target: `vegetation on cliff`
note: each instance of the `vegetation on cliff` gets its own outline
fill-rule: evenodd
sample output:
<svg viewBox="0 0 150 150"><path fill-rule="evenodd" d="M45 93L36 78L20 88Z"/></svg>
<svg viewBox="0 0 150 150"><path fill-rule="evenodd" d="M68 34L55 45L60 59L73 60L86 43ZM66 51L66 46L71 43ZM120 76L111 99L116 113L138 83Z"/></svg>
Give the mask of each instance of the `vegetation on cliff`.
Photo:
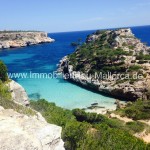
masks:
<svg viewBox="0 0 150 150"><path fill-rule="evenodd" d="M8 79L7 74L7 68L5 64L0 60L0 78L2 81L6 81Z"/></svg>
<svg viewBox="0 0 150 150"><path fill-rule="evenodd" d="M150 102L149 100L145 101L141 100L139 100L135 102L130 104L130 103L125 107L127 108L122 109L118 109L116 112L122 116L126 116L135 120L146 119L150 119Z"/></svg>
<svg viewBox="0 0 150 150"><path fill-rule="evenodd" d="M78 47L76 51L68 56L70 66L71 65L73 65L73 69L76 71L81 71L85 73L89 73L94 74L94 72L109 72L116 73L131 72L132 70L131 69L135 67L133 66L138 66L134 57L136 57L138 61L139 60L150 60L150 58L148 54L144 54L143 52L145 47L144 46L140 49L137 52L136 45L137 44L141 43L130 32L123 30L121 33L121 30L115 30L117 31L109 30L105 30L103 31L98 31L87 37L86 43L83 44L79 47ZM142 70L142 67L137 68ZM125 35L122 33L123 32L125 32Z"/></svg>
<svg viewBox="0 0 150 150"><path fill-rule="evenodd" d="M149 82L150 62L149 64L150 56L149 58L150 51L150 47L147 46L134 36L134 35L130 29L118 29L114 30L106 30L98 31L88 36L85 43L77 47L76 51L69 55L63 58L60 62L58 71L71 74L69 79L79 84L110 95L114 97L127 100L134 101L138 99L149 99L148 91L147 87Z"/></svg>
<svg viewBox="0 0 150 150"><path fill-rule="evenodd" d="M26 107L16 103L12 100L11 93L11 92L8 86L7 85L8 82L11 82L8 80L7 73L7 68L5 64L1 61L0 62L0 76L1 74L0 83L0 106L4 107L6 109L13 109L13 110L23 114L30 115L35 115L35 112L29 108Z"/></svg>

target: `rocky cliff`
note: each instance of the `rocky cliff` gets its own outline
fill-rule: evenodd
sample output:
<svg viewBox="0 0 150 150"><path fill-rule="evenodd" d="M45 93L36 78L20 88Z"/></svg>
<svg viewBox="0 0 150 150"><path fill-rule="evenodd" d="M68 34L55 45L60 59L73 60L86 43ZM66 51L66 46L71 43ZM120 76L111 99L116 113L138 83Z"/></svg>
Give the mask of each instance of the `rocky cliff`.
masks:
<svg viewBox="0 0 150 150"><path fill-rule="evenodd" d="M138 39L134 35L130 29L120 29L116 30L110 30L98 31L87 37L86 42L82 45L78 47L74 53L64 57L60 62L58 72L63 72L65 78L73 81L86 87L92 88L93 89L113 96L119 98L129 100L135 100L139 98L144 99L149 98L150 76L150 48L144 44ZM67 78L65 75L67 72Z"/></svg>
<svg viewBox="0 0 150 150"><path fill-rule="evenodd" d="M44 43L54 42L54 39L49 38L47 35L47 33L41 32L13 32L15 31L11 32L6 32L6 31L4 32L0 32L0 49L11 48L23 47L37 44Z"/></svg>
<svg viewBox="0 0 150 150"><path fill-rule="evenodd" d="M47 123L41 115L33 116L34 117L24 115L16 112L11 109L5 109L2 107L0 107L0 149L3 150L64 150L63 144L64 146L64 144L61 138L61 132L62 128L58 126L50 124Z"/></svg>
<svg viewBox="0 0 150 150"><path fill-rule="evenodd" d="M9 88L12 96L12 100L17 104L15 106L14 104L15 110L20 109L19 113L15 111L12 109L4 109L1 105L0 108L0 149L3 150L9 149L10 150L60 150L64 150L64 143L61 137L62 128L58 126L51 124L47 123L40 113L25 106L25 105L29 105L29 99L23 87L14 81L12 81L7 84ZM11 106L13 104L8 103L7 106ZM23 113L29 111L29 108L31 113ZM9 100L6 100L5 103L9 102Z"/></svg>
<svg viewBox="0 0 150 150"><path fill-rule="evenodd" d="M11 93L12 99L13 101L20 104L24 106L28 106L30 102L29 101L28 95L27 94L25 90L21 85L16 82L12 80L6 85L9 87Z"/></svg>

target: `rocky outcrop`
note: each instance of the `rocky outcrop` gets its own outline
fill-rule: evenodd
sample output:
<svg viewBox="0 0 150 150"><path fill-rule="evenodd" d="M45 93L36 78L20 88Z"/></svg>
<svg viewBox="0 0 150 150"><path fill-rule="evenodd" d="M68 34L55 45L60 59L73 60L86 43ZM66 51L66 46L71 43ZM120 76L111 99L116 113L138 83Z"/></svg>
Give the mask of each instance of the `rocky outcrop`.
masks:
<svg viewBox="0 0 150 150"><path fill-rule="evenodd" d="M25 106L29 105L30 101L29 103L29 99L28 96L25 90L21 85L16 82L12 80L6 85L9 87L11 93L12 99L13 101L20 104Z"/></svg>
<svg viewBox="0 0 150 150"><path fill-rule="evenodd" d="M0 149L3 150L64 150L64 146L63 148L64 143L61 138L61 132L62 128L58 126L50 124L48 124L42 116L38 113L37 116L33 116L33 117L20 114L11 109L4 109L4 108L0 106Z"/></svg>
<svg viewBox="0 0 150 150"><path fill-rule="evenodd" d="M94 66L94 65L89 63L89 58L84 58L84 60L81 60L79 56L80 54L80 46L74 53L73 59L76 59L76 63L81 62L78 66L78 72L75 68L75 63L71 62L69 56L65 56L60 62L58 66L58 72L62 72L65 79L68 79L77 83L85 87L91 88L95 90L112 96L118 98L128 100L145 99L147 99L147 90L150 86L149 82L150 80L150 64L147 60L143 64L139 64L139 61L135 57L141 53L144 55L148 55L150 51L150 48L144 44L138 39L136 38L130 29L120 29L118 30L106 30L102 35L100 31L100 34L93 34L87 38L86 43L86 45L94 41L98 41L98 40L103 44L108 44L108 41L111 48L110 50L120 49L120 48L129 53L131 55L122 55L120 59L124 58L123 64L125 69L126 69L124 73L128 74L129 75L129 79L125 80L118 80L114 78L110 78L113 76L114 77L118 75L119 74L115 73L110 74L108 73L106 78L101 74L101 78L97 78L88 74L88 69L86 69L86 67L90 69ZM112 66L113 63L116 66L123 62L118 60L115 62L116 61L111 62L106 60L106 63L102 64L101 66ZM141 69L139 69L137 74L136 73L136 71L131 72L127 71L129 70L130 66L137 66L135 65L139 66L140 65ZM132 80L130 78L131 75L135 74L135 75L139 74L141 73L143 75L141 79L136 79L135 82ZM97 62L94 62L95 65L100 66ZM81 72L79 66L82 66L82 70ZM98 56L97 55L96 60L98 60ZM102 40L105 39L107 40Z"/></svg>
<svg viewBox="0 0 150 150"><path fill-rule="evenodd" d="M147 84L146 83L146 79L145 79L141 81L135 82L134 84L130 84L129 81L123 82L125 83L116 84L116 82L114 81L103 80L99 81L100 80L95 79L92 77L87 76L85 73L77 71L72 71L73 67L70 65L67 66L66 64L67 64L66 58L65 57L65 61L62 61L64 66L60 66L62 67L58 69L58 73L59 72L66 70L69 72L63 74L64 79L67 79L77 83L82 86L90 88L95 90L112 96L116 98L124 99L129 100L135 100L139 98L143 99L147 99L146 92L146 88ZM65 74L69 75L69 77L65 75Z"/></svg>
<svg viewBox="0 0 150 150"><path fill-rule="evenodd" d="M125 50L123 51L132 52L133 52L133 55L138 54L141 52L144 54L149 54L150 50L150 47L147 46L138 39L135 37L130 28L125 28L127 29L110 30L108 30L104 31L107 36L106 40L107 39L110 43L111 41L111 46L113 49L122 48ZM86 39L87 43L88 43L92 41L94 41L98 39L103 38L104 34L100 34L102 33L98 34L93 34L86 38L88 39ZM111 40L110 38L111 35Z"/></svg>
<svg viewBox="0 0 150 150"><path fill-rule="evenodd" d="M60 150L64 150L64 143L61 137L62 128L58 126L52 124L48 124L46 121L39 112L32 110L34 115L34 116L21 114L17 112L12 109L4 109L4 108L0 106L0 149L3 150L9 149L10 150ZM16 82L12 80L7 84L12 96L12 100L19 105L23 105L25 110L29 104L29 99L27 94L25 90L21 85Z"/></svg>
<svg viewBox="0 0 150 150"><path fill-rule="evenodd" d="M12 31L14 32L0 32L0 49L11 48L15 48L28 46L37 44L46 43L54 42L54 39L49 38L47 35L47 33L41 32L16 32Z"/></svg>

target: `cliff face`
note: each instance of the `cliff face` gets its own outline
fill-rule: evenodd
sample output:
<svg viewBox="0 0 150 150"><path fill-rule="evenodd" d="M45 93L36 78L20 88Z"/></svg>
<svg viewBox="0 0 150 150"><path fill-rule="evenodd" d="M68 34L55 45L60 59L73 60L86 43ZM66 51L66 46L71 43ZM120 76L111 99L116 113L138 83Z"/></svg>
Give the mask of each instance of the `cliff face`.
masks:
<svg viewBox="0 0 150 150"><path fill-rule="evenodd" d="M8 86L11 92L12 99L13 101L22 105L25 106L29 105L30 101L29 103L29 99L28 96L25 90L21 85L16 82L12 80L12 81L8 83Z"/></svg>
<svg viewBox="0 0 150 150"><path fill-rule="evenodd" d="M9 32L3 33L4 32L0 33L0 49L9 48L14 48L27 46L32 45L43 43L55 42L54 41L54 39L49 38L47 35L47 33L41 32Z"/></svg>
<svg viewBox="0 0 150 150"><path fill-rule="evenodd" d="M148 91L150 84L150 55L149 57L150 48L143 44L140 40L136 38L130 29L120 29L116 30L99 31L87 37L86 43L78 47L76 51L72 54L65 57L61 60L58 71L64 73L69 73L70 76L69 79L78 83L84 86L89 87L101 92L106 93L118 98L122 98L128 100L135 100L139 98L146 99L150 97ZM95 76L95 72L97 76Z"/></svg>
<svg viewBox="0 0 150 150"><path fill-rule="evenodd" d="M20 114L16 112L11 109L5 109L1 107L0 108L0 149L3 150L9 149L10 150L26 150L24 149L31 150L64 150L64 146L63 148L64 143L61 138L61 134L62 128L58 126L50 124L47 123L41 115L33 116L33 117Z"/></svg>
<svg viewBox="0 0 150 150"><path fill-rule="evenodd" d="M35 110L30 109L30 114L26 115L22 112L26 112L29 111L29 108L24 105L29 105L29 99L23 87L14 81L12 81L6 85L10 88L10 91L12 96L12 100L16 103L15 107L16 111L17 109L22 108L22 111L18 111L22 113L17 112L12 109L4 109L4 108L0 106L0 149L3 150L9 149L10 150L26 150L24 149L31 150L35 149L40 150L64 150L64 143L61 137L62 128L58 126L51 124L47 123L40 113L35 111ZM9 103L8 106L9 106L13 105ZM5 103L7 103L7 99Z"/></svg>

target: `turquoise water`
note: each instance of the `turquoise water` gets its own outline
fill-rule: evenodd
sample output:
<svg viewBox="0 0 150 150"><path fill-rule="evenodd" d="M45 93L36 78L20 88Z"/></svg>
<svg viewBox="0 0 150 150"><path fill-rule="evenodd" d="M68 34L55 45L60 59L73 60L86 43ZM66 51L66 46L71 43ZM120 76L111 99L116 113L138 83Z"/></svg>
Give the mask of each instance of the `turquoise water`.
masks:
<svg viewBox="0 0 150 150"><path fill-rule="evenodd" d="M2 50L0 53L0 59L4 61L8 65L9 72L13 73L22 72L30 72L30 71L38 73L48 73L52 72L56 70L56 65L62 57L74 51L74 48L70 46L70 43L78 40L78 38L82 38L84 41L88 34L92 33L94 31L85 31L81 32L75 32L61 33L57 33L49 34L49 36L57 40L53 43L39 45L28 47L16 49L6 50ZM45 98L47 100L51 102L55 102L59 106L70 109L75 108L83 108L89 106L93 103L98 102L100 106L104 106L107 108L114 109L115 107L114 103L115 99L95 93L68 82L62 79L55 79L57 78L49 79L24 79L20 78L15 80L21 84L26 90L30 98L33 99ZM144 26L142 29L137 28L133 28L134 33L141 38L142 38L141 34L146 32ZM146 42L150 42L145 37L142 39ZM146 33L150 32L150 28L149 26Z"/></svg>

